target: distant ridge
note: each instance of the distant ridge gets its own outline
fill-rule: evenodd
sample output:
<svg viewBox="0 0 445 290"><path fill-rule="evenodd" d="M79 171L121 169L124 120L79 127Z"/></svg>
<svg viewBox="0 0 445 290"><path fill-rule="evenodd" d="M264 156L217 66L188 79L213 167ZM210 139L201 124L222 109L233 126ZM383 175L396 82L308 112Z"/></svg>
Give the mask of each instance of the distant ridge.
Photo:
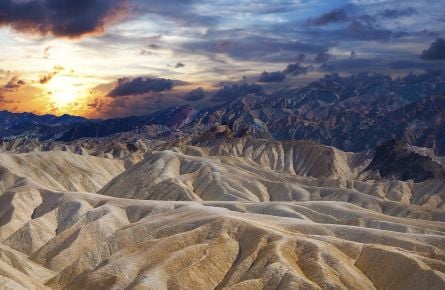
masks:
<svg viewBox="0 0 445 290"><path fill-rule="evenodd" d="M173 107L146 115L104 120L88 120L80 117L66 116L57 117L49 115L41 116L30 114L11 115L4 111L0 115L8 115L0 125L0 137L6 138L25 137L41 140L52 140L71 141L83 138L105 137L124 132L143 134L152 139L170 140L182 136L203 133L215 126L225 125L237 136L249 135L258 138L268 138L280 140L312 140L347 151L357 152L373 148L382 142L391 139L398 139L412 145L432 148L436 154L445 155L445 73L441 71L432 71L419 75L409 75L403 78L393 79L386 75L372 74L359 74L347 77L341 77L335 74L328 75L300 89L286 89L270 95L261 93L226 96L223 102L207 108L200 109L187 105Z"/></svg>

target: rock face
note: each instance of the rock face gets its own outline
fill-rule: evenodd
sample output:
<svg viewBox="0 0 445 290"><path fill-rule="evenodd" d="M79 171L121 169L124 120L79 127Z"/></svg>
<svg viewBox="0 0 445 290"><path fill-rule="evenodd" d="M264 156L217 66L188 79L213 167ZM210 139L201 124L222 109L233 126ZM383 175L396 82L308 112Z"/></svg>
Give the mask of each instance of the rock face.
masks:
<svg viewBox="0 0 445 290"><path fill-rule="evenodd" d="M96 192L107 182L112 178L124 171L124 161L99 158L90 156L83 156L62 152L56 152L47 152L20 154L15 155L4 153L0 153L0 194L8 191L13 188L23 186L31 186L35 188L44 188L59 191L67 191Z"/></svg>
<svg viewBox="0 0 445 290"><path fill-rule="evenodd" d="M63 135L55 139L62 141L71 141L86 137L103 137L118 133L131 131L148 133L154 138L161 138L173 135L176 130L183 127L193 121L196 112L191 106L185 105L186 106L175 107L171 108L145 116L132 117L117 119L112 119L99 122L88 122L80 123L65 127Z"/></svg>
<svg viewBox="0 0 445 290"><path fill-rule="evenodd" d="M428 150L416 148L400 141L391 140L380 145L376 150L372 162L368 165L368 170L373 171L377 171L383 178L392 178L405 181L411 179L416 182L420 182L429 179L445 179L445 168L441 162L433 153Z"/></svg>
<svg viewBox="0 0 445 290"><path fill-rule="evenodd" d="M220 126L202 135L191 136L171 142L127 139L87 139L70 143L25 141L4 144L0 159L0 288L9 289L443 289L445 285L445 181L441 174L441 160L429 150L389 141L376 149L358 153L352 153L307 141L278 141L248 137L237 138L228 127ZM142 158L124 168L129 158L136 156Z"/></svg>
<svg viewBox="0 0 445 290"><path fill-rule="evenodd" d="M255 137L282 140L312 140L347 151L358 152L374 148L383 142L394 138L416 146L432 148L437 155L445 155L445 73L441 71L432 71L417 75L409 75L403 78L392 79L388 76L372 74L359 74L347 77L328 75L299 89L284 89L266 95L258 85L248 85L225 87L215 93L212 100L217 101L216 105L204 108L194 108L189 105L174 107L143 116L98 121L74 120L67 115L50 127L47 122L36 122L32 119L21 117L25 121L21 123L5 122L6 126L0 126L0 137L13 137L21 136L47 140L72 141L87 137L104 137L124 132L130 132L154 139L171 140L193 134L202 134L214 126L225 125L238 137L249 135Z"/></svg>

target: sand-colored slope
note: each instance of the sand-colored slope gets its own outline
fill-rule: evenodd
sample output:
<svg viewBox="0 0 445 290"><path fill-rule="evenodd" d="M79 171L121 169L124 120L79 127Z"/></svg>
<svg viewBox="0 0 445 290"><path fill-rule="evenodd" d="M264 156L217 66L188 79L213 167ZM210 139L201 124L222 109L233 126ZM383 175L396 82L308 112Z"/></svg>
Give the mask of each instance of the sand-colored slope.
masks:
<svg viewBox="0 0 445 290"><path fill-rule="evenodd" d="M137 138L132 136L111 136L113 137L101 138L83 139L70 142L44 141L40 141L24 138L18 138L10 140L0 140L0 152L6 152L18 154L23 153L39 152L58 151L68 152L83 155L88 155L106 158L124 159L135 153L144 153L150 150L151 147L161 142L157 141Z"/></svg>
<svg viewBox="0 0 445 290"><path fill-rule="evenodd" d="M24 154L16 154L0 153L0 194L18 186L30 185L36 188L46 188L54 190L95 192L98 190L112 178L124 171L124 162L119 160L106 159L89 156L81 156L76 154L64 152L35 152Z"/></svg>
<svg viewBox="0 0 445 290"><path fill-rule="evenodd" d="M125 170L123 161L57 151L23 154L0 154L0 289L315 289L445 289L445 213L443 203L445 184L440 180L430 180L420 183L391 180L360 180L359 173L369 161L365 154L351 154L329 148L318 151L306 143L257 142L246 139L237 145L220 144L208 147L183 146L170 147L147 154L143 161Z"/></svg>
<svg viewBox="0 0 445 290"><path fill-rule="evenodd" d="M225 156L240 157L248 159L252 161L262 168L269 169L282 173L293 175L317 177L317 178L336 177L340 176L346 179L352 179L357 177L364 168L368 165L371 160L372 156L371 152L355 153L341 151L333 147L322 145L318 143L310 141L280 141L265 139L255 139L251 137L235 138L223 137L219 138L213 135L206 134L192 138L187 138L157 146L158 149L169 149L176 147L187 155L202 154L213 156Z"/></svg>
<svg viewBox="0 0 445 290"><path fill-rule="evenodd" d="M53 277L56 273L46 268L31 261L27 256L20 252L12 249L0 243L0 289L50 289L44 285L49 279Z"/></svg>
<svg viewBox="0 0 445 290"><path fill-rule="evenodd" d="M39 264L56 273L45 285L52 288L85 289L221 289L324 289L328 288L351 289L407 289L439 289L445 286L445 225L441 223L390 217L343 203L330 202L288 203L247 203L235 202L215 203L140 201L102 197L94 194L61 194L41 192L42 201L28 218L28 222L19 229L23 237L10 246L17 248L41 235L48 235L50 239L40 248L28 249L27 264ZM47 224L54 229L49 236L46 229L33 230L27 225L36 221ZM17 192L15 198L35 193ZM34 266L33 271L39 271L42 266ZM360 223L361 227L349 225ZM12 240L13 234L5 240Z"/></svg>
<svg viewBox="0 0 445 290"><path fill-rule="evenodd" d="M263 202L268 201L295 201L328 200L349 202L369 209L394 215L417 217L427 219L438 219L445 220L443 214L436 214L428 209L444 208L445 186L445 180L432 180L421 183L394 181L372 181L348 180L339 176L313 178L286 173L266 167L261 166L250 158L241 157L208 155L202 148L194 147L187 147L182 153L178 148L155 152L141 162L110 181L99 193L116 197L154 200L243 201Z"/></svg>

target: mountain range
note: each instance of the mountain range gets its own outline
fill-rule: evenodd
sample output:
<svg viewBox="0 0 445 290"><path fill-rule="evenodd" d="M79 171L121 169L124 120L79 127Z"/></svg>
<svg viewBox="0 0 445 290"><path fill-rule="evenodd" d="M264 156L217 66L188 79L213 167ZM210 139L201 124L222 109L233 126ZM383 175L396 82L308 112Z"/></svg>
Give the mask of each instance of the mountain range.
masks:
<svg viewBox="0 0 445 290"><path fill-rule="evenodd" d="M173 107L147 115L105 120L91 120L66 115L59 117L49 115L39 116L31 114L14 114L4 111L0 112L1 125L0 130L0 138L26 137L41 140L51 140L70 141L88 137L103 137L124 132L141 133L150 138L166 140L189 134L203 133L215 125L226 125L238 136L250 135L259 138L271 138L279 140L312 140L344 150L357 152L375 147L385 140L398 139L413 145L432 148L436 154L445 155L445 71L429 71L418 75L411 74L401 78L393 79L385 75L364 73L345 77L334 74L328 75L299 89L286 89L266 94L256 86L247 84L227 86L216 92L213 98L219 101L215 105L205 108L198 108L188 105Z"/></svg>

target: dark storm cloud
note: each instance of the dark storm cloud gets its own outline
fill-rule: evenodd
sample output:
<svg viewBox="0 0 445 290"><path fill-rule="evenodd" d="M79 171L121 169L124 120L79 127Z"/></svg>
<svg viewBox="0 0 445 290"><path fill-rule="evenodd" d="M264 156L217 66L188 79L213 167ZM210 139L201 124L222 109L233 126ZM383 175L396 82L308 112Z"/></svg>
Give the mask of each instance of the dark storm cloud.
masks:
<svg viewBox="0 0 445 290"><path fill-rule="evenodd" d="M284 69L283 73L295 76L304 75L302 74L307 74L309 69L307 66L302 65L298 63L294 63L296 64L289 64L285 70Z"/></svg>
<svg viewBox="0 0 445 290"><path fill-rule="evenodd" d="M85 34L103 32L104 26L122 15L126 8L127 0L32 0L26 1L2 0L0 3L0 25L8 25L18 31L25 32L38 33L43 35L52 34L56 36L60 36L73 38L81 36Z"/></svg>
<svg viewBox="0 0 445 290"><path fill-rule="evenodd" d="M398 18L415 14L417 11L410 7L405 9L388 9L378 12L361 11L358 5L350 5L343 8L335 9L331 11L314 18L310 18L306 21L306 25L311 26L311 29L305 32L310 33L319 38L329 39L339 41L380 41L384 42L396 37L404 36L404 32L395 33L392 31L383 27L379 20L380 19ZM335 29L323 29L323 27L331 24L341 24L341 28Z"/></svg>
<svg viewBox="0 0 445 290"><path fill-rule="evenodd" d="M25 81L21 80L18 76L14 76L5 84L4 89L8 91L13 91L18 90L21 86L25 85Z"/></svg>
<svg viewBox="0 0 445 290"><path fill-rule="evenodd" d="M286 75L280 71L270 72L268 72L264 71L260 76L258 80L260 82L270 83L273 82L281 82L285 80L286 79Z"/></svg>
<svg viewBox="0 0 445 290"><path fill-rule="evenodd" d="M112 97L119 97L132 95L143 94L151 92L160 92L170 90L173 88L173 81L168 79L158 78L154 78L138 77L136 78L119 78L116 85L113 89L108 95Z"/></svg>
<svg viewBox="0 0 445 290"><path fill-rule="evenodd" d="M254 84L243 84L239 85L233 84L235 85L227 85L222 88L218 91L215 94L212 99L212 101L224 101L238 98L239 97L251 94L261 94L263 90L263 89L260 85Z"/></svg>
<svg viewBox="0 0 445 290"><path fill-rule="evenodd" d="M439 38L437 38L430 46L421 53L421 58L425 60L445 60L445 39Z"/></svg>
<svg viewBox="0 0 445 290"><path fill-rule="evenodd" d="M205 96L205 92L202 87L200 87L187 93L184 97L185 100L190 101L197 101L202 100Z"/></svg>
<svg viewBox="0 0 445 290"><path fill-rule="evenodd" d="M405 9L386 9L382 11L381 11L379 15L384 18L389 18L393 19L395 18L411 16L416 14L417 12L414 8L410 7L409 7Z"/></svg>
<svg viewBox="0 0 445 290"><path fill-rule="evenodd" d="M315 18L311 18L307 20L306 24L309 25L316 26L320 26L327 25L333 23L345 22L349 19L347 13L344 9L335 9L331 11L321 15Z"/></svg>

